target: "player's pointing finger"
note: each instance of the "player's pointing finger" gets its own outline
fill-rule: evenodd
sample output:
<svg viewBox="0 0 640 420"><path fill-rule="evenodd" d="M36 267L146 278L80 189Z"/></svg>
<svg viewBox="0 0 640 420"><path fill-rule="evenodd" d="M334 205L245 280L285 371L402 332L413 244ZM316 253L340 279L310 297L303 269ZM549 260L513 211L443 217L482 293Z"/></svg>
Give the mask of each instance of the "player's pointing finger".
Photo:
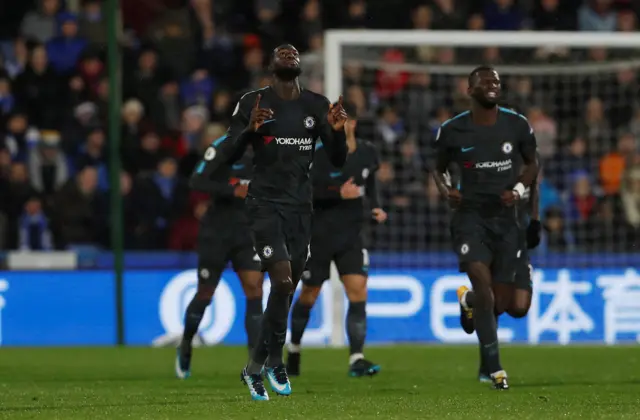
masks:
<svg viewBox="0 0 640 420"><path fill-rule="evenodd" d="M254 108L257 109L259 108L259 104L261 99L261 94L258 94L256 97L256 102L255 100Z"/></svg>
<svg viewBox="0 0 640 420"><path fill-rule="evenodd" d="M343 97L344 96L340 95L338 101L339 106L342 107L343 105Z"/></svg>

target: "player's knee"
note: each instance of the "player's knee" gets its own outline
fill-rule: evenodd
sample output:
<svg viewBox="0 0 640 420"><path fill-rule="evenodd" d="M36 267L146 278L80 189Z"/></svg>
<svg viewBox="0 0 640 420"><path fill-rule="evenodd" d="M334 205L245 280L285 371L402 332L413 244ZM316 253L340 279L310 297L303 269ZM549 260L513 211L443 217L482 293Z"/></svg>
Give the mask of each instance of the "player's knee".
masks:
<svg viewBox="0 0 640 420"><path fill-rule="evenodd" d="M522 290L518 290L514 299L507 311L509 315L515 318L522 318L526 316L530 307L531 303L531 293L527 291Z"/></svg>
<svg viewBox="0 0 640 420"><path fill-rule="evenodd" d="M367 280L365 276L359 275L346 275L342 279L347 297L350 302L363 302L367 300Z"/></svg>
<svg viewBox="0 0 640 420"><path fill-rule="evenodd" d="M516 318L522 318L526 316L528 312L528 308L526 307L519 307L513 306L507 310L507 312L511 317Z"/></svg>
<svg viewBox="0 0 640 420"><path fill-rule="evenodd" d="M311 286L303 285L299 298L299 301L304 305L308 307L312 307L315 303L321 291L321 287L315 286Z"/></svg>
<svg viewBox="0 0 640 420"><path fill-rule="evenodd" d="M204 284L200 284L197 288L195 299L199 301L205 301L210 302L214 294L217 285Z"/></svg>
<svg viewBox="0 0 640 420"><path fill-rule="evenodd" d="M268 272L270 277L271 286L271 290L277 293L284 294L292 294L294 291L294 284L292 278L291 266L289 261L280 261L272 263L268 268Z"/></svg>

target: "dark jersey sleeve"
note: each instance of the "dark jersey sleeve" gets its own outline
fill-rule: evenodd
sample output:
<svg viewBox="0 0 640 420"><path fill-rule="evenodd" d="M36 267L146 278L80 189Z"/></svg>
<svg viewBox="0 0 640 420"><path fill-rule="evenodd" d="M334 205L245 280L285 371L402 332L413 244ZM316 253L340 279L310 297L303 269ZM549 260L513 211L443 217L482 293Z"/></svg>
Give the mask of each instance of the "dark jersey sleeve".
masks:
<svg viewBox="0 0 640 420"><path fill-rule="evenodd" d="M449 168L449 166L453 159L452 152L450 144L450 131L446 125L441 126L436 135L435 144L436 156L436 160L435 164L436 170L440 173L446 173Z"/></svg>
<svg viewBox="0 0 640 420"><path fill-rule="evenodd" d="M533 128L529 124L527 120L523 118L518 118L518 125L517 129L522 133L520 139L519 146L519 150L525 164L529 164L536 161L537 147L537 142Z"/></svg>
<svg viewBox="0 0 640 420"><path fill-rule="evenodd" d="M215 140L206 150L202 160L198 163L192 176L190 182L192 188L200 190L206 190L212 188L206 184L211 182L211 175L221 166L232 163L241 158L247 146L253 137L253 133L248 133L244 131L248 123L255 96L255 92L250 92L242 97L237 104L233 114L231 124L225 135Z"/></svg>
<svg viewBox="0 0 640 420"><path fill-rule="evenodd" d="M371 208L375 209L381 207L381 203L378 185L377 176L377 172L379 168L379 155L376 149L373 145L369 145L371 156L372 163L371 163L369 176L366 181L365 190L367 196L370 201Z"/></svg>
<svg viewBox="0 0 640 420"><path fill-rule="evenodd" d="M234 197L234 187L229 182L230 170L229 166L225 163L225 169L221 168L213 173L212 176L207 183L207 188L200 191L206 192L211 194L217 198L230 198Z"/></svg>
<svg viewBox="0 0 640 420"><path fill-rule="evenodd" d="M327 98L324 98L319 114L321 118L319 129L319 135L325 148L330 161L335 167L339 168L343 167L347 157L347 149L345 132L343 130L335 131L329 124L327 120L327 115L330 109L330 103Z"/></svg>

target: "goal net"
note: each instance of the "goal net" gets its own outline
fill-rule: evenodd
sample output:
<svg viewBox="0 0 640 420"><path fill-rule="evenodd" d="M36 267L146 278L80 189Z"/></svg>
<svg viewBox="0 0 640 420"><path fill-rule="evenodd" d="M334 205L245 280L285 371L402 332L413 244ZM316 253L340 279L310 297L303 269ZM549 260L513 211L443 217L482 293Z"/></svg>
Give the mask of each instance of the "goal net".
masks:
<svg viewBox="0 0 640 420"><path fill-rule="evenodd" d="M325 93L332 99L342 94L357 106L360 121L358 135L376 143L383 157L379 177L385 204L389 211L389 222L373 232L372 251L397 252L395 265L450 266L453 258L449 241L448 213L427 173L434 134L441 123L468 108L467 76L474 67L483 64L493 65L501 75L503 87L503 104L525 115L535 130L544 165L541 216L549 231L538 254L542 258L586 252L609 253L633 252L640 222L640 210L632 180L640 175L623 161L631 157L640 128L638 77L640 66L640 34L539 32L329 31L325 37L324 75Z"/></svg>

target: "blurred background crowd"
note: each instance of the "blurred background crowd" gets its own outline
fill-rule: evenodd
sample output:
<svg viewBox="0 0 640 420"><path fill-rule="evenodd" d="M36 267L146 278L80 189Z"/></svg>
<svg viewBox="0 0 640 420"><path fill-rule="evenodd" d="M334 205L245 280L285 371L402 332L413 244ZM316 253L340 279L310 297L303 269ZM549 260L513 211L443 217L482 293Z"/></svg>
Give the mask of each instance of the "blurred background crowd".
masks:
<svg viewBox="0 0 640 420"><path fill-rule="evenodd" d="M390 8L388 0L122 0L121 6L123 62L122 67L121 193L124 197L126 248L192 250L195 246L198 221L208 206L208 196L188 191L187 179L206 147L225 132L239 94L270 83L265 67L271 49L284 41L296 45L302 54L304 87L321 93L324 89L323 31L327 29L404 29L637 31L639 3L628 0L395 0ZM360 120L358 135L377 144L382 156L378 176L390 221L373 232L373 248L380 250L449 250L448 211L428 175L431 145L439 124L467 107L466 74L478 63L509 69L503 78L505 103L526 115L537 133L544 166L541 187L542 218L545 229L542 252L591 251L640 252L640 137L639 68L635 51L539 49L474 49L434 48L427 45L410 48L358 48L348 51L343 78L344 96L356 106ZM109 246L107 114L110 82L106 74L106 20L101 0L0 0L0 249L27 249L38 250ZM548 71L554 65L570 70Z"/></svg>

